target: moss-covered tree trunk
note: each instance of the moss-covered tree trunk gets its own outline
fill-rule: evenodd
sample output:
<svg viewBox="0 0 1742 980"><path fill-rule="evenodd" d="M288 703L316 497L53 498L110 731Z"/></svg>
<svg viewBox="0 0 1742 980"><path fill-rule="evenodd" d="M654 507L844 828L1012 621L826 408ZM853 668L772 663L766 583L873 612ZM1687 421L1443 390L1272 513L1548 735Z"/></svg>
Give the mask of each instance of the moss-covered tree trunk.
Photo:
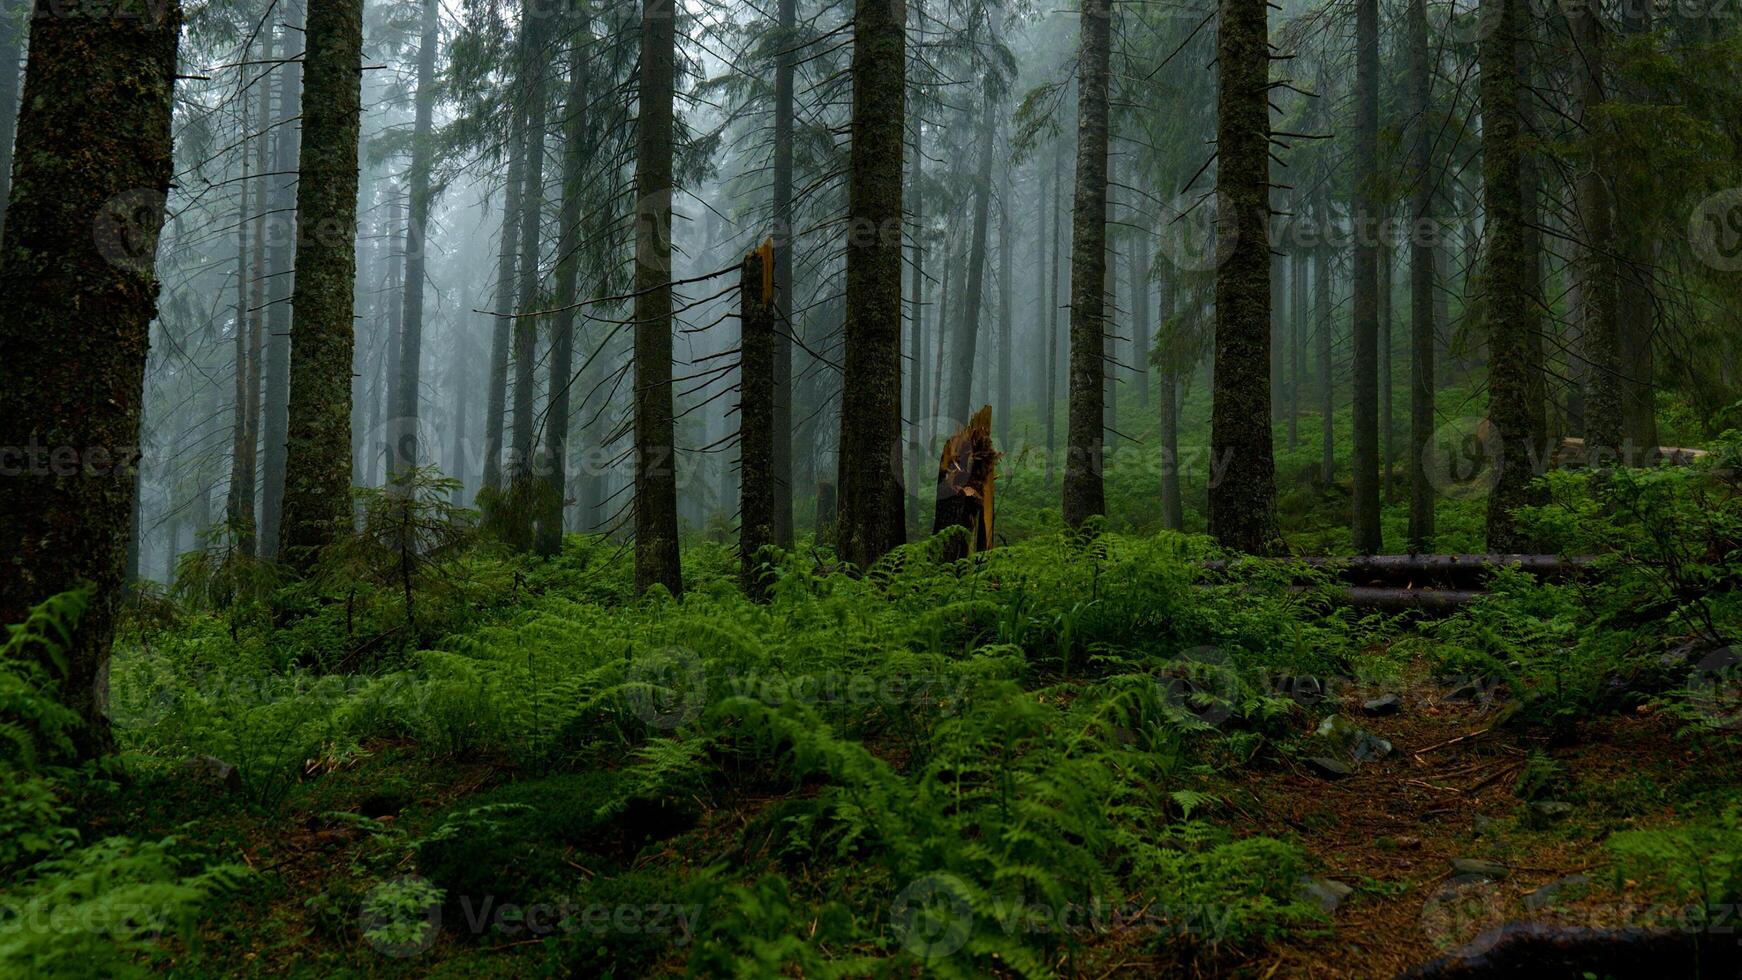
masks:
<svg viewBox="0 0 1742 980"><path fill-rule="evenodd" d="M304 69L303 132L298 189L298 245L291 347L286 475L280 556L297 566L309 567L319 549L351 526L352 455L350 451L352 324L361 90L362 0L321 0L308 8Z"/></svg>
<svg viewBox="0 0 1742 980"><path fill-rule="evenodd" d="M1409 0L1407 23L1409 116L1414 126L1410 147L1411 160L1410 331L1410 410L1409 467L1410 473L1409 548L1415 552L1430 550L1435 533L1435 491L1428 477L1426 456L1435 430L1435 371L1434 242L1428 231L1433 227L1434 182L1432 152L1434 129L1427 117L1431 89L1426 0Z"/></svg>
<svg viewBox="0 0 1742 980"><path fill-rule="evenodd" d="M301 62L292 60L276 67L278 102L273 136L274 153L271 208L276 216L269 226L268 249L270 270L264 364L262 487L258 545L263 558L277 556L282 512L287 444L289 363L293 281L296 250L294 236L288 233L296 206L296 172L299 164L297 119L300 112ZM285 10L285 50L287 56L301 53L293 38L301 38L301 3L290 3Z"/></svg>
<svg viewBox="0 0 1742 980"><path fill-rule="evenodd" d="M503 489L502 466L506 420L507 376L514 321L511 313L516 302L520 252L519 226L522 214L523 175L526 155L525 108L518 102L509 108L510 115L505 152L507 156L502 218L499 234L495 307L499 315L493 318L486 402L484 455L482 476L483 488L490 491L493 506L499 503Z"/></svg>
<svg viewBox="0 0 1742 980"><path fill-rule="evenodd" d="M853 88L846 255L846 303L842 400L838 468L838 543L843 560L863 570L906 539L900 451L901 421L902 248L904 147L906 123L906 0L856 0L854 19Z"/></svg>
<svg viewBox="0 0 1742 980"><path fill-rule="evenodd" d="M1109 77L1111 12L1108 0L1082 0L1078 62L1078 148L1072 231L1069 418L1062 504L1064 520L1073 527L1105 512L1104 463L1106 314L1105 307L1109 133Z"/></svg>
<svg viewBox="0 0 1742 980"><path fill-rule="evenodd" d="M0 10L0 243L4 240L7 206L10 194L14 144L19 107L19 84L21 76L18 67L23 56L26 38L26 20L23 14L29 8L27 4Z"/></svg>
<svg viewBox="0 0 1742 980"><path fill-rule="evenodd" d="M794 313L796 309L791 245L794 225L793 194L795 97L797 0L778 0L777 17L781 34L775 74L775 96L773 190L775 249L775 301L778 305L774 352L773 481L773 542L788 549L793 545L793 359Z"/></svg>
<svg viewBox="0 0 1742 980"><path fill-rule="evenodd" d="M1606 31L1591 2L1568 12L1568 23L1578 55L1574 94L1575 112L1586 134L1589 156L1575 178L1576 214L1582 225L1579 248L1582 356L1587 364L1584 419L1587 459L1615 464L1624 436L1621 384L1622 366L1618 355L1617 316L1620 285L1607 147L1608 133L1602 117Z"/></svg>
<svg viewBox="0 0 1742 980"><path fill-rule="evenodd" d="M1527 11L1524 0L1483 0L1481 14L1489 20L1479 47L1479 97L1482 116L1483 197L1487 251L1484 276L1489 349L1489 419L1498 448L1498 471L1487 509L1487 544L1489 552L1506 553L1531 550L1515 523L1514 510L1530 501L1530 483L1533 477L1531 443L1534 430L1526 346L1537 342L1537 316L1533 299L1536 264L1526 245L1519 100L1523 89L1516 49L1524 33Z"/></svg>
<svg viewBox="0 0 1742 980"><path fill-rule="evenodd" d="M1047 208L1051 225L1047 275L1049 282L1047 307L1045 311L1047 344L1046 361L1046 392L1044 401L1046 442L1045 485L1050 490L1054 484L1057 453L1058 388L1064 368L1061 362L1069 360L1063 354L1064 339L1061 328L1061 277L1063 261L1062 227L1064 151L1055 145L1050 202Z"/></svg>
<svg viewBox="0 0 1742 980"><path fill-rule="evenodd" d="M255 216L260 208L250 194L261 175L254 165L254 147L264 139L254 131L264 123L265 112L254 112L260 105L253 96L270 91L270 84L260 80L239 99L241 176L237 188L236 244L237 248L234 329L234 373L231 468L226 500L226 519L236 547L245 554L253 552L256 439L254 428L257 419L250 395L258 396L257 352L258 330L253 328L258 302L254 300L254 283L258 280L253 258L257 246ZM265 60L273 57L268 49L258 55Z"/></svg>
<svg viewBox="0 0 1742 980"><path fill-rule="evenodd" d="M679 558L672 371L673 327L671 278L674 110L676 71L676 0L644 0L642 15L641 64L636 172L636 237L634 322L635 406L635 579L638 593L660 583L676 597L683 588Z"/></svg>
<svg viewBox="0 0 1742 980"><path fill-rule="evenodd" d="M763 293L766 255L760 251L751 253L743 262L740 280L740 312L741 334L739 423L740 427L740 584L747 595L756 600L766 599L767 591L761 568L762 550L773 543L774 500L773 487L775 333L774 297Z"/></svg>
<svg viewBox="0 0 1742 980"><path fill-rule="evenodd" d="M1352 544L1357 553L1376 553L1383 549L1380 525L1378 339L1378 223L1380 218L1378 176L1378 0L1356 0L1356 59L1353 173L1355 200L1355 231L1352 260L1353 276L1353 454Z"/></svg>
<svg viewBox="0 0 1742 980"><path fill-rule="evenodd" d="M996 400L998 442L1001 446L1010 446L1010 429L1014 407L1013 370L1012 275L1013 230L1008 193L999 200L999 310ZM1010 176L1007 171L1006 182L1008 187Z"/></svg>
<svg viewBox="0 0 1742 980"><path fill-rule="evenodd" d="M1177 362L1177 344L1169 343L1158 365L1160 410L1159 429L1161 460L1161 494L1163 527L1169 530L1183 530L1183 504L1180 481L1178 421L1181 370ZM1170 336L1176 336L1179 328L1173 325L1176 273L1169 273L1160 290L1160 323Z"/></svg>
<svg viewBox="0 0 1742 980"><path fill-rule="evenodd" d="M541 487L534 464L539 317L532 315L539 304L541 238L545 202L544 165L548 111L546 76L548 14L538 0L525 0L523 5L519 93L526 112L526 151L521 198L519 275L512 352L514 364L513 425L509 457L509 488L501 525L506 542L517 551L530 551L534 543L534 524L539 508L537 501Z"/></svg>
<svg viewBox="0 0 1742 980"><path fill-rule="evenodd" d="M1221 477L1212 481L1209 497L1210 532L1225 547L1251 553L1272 553L1278 548L1268 366L1270 337L1269 152L1269 50L1266 0L1221 0L1217 63L1219 68L1217 208L1219 263L1216 278L1216 320L1211 453Z"/></svg>
<svg viewBox="0 0 1742 980"><path fill-rule="evenodd" d="M402 304L402 333L399 350L399 363L389 368L396 371L393 443L389 460L390 473L416 467L419 457L418 434L425 283L427 272L427 233L432 200L431 176L433 165L433 114L436 82L435 70L439 40L439 17L437 0L423 0L422 25L416 82L417 87L411 160L408 176L409 213L405 236L405 271Z"/></svg>
<svg viewBox="0 0 1742 980"><path fill-rule="evenodd" d="M972 237L951 355L951 374L947 407L949 426L952 430L966 424L971 411L973 377L979 355L978 340L984 302L984 277L988 254L991 185L996 117L996 102L994 90L989 80L982 91L982 115L978 136L977 169L974 181Z"/></svg>
<svg viewBox="0 0 1742 980"><path fill-rule="evenodd" d="M928 483L927 452L925 429L927 378L926 364L927 342L925 295L926 258L925 241L926 218L924 187L924 133L923 116L919 109L918 87L909 89L913 152L909 208L913 228L910 253L909 305L911 369L908 373L909 468L907 485L914 487L911 522L917 529L923 502L919 496ZM923 2L915 5L915 21L924 24Z"/></svg>
<svg viewBox="0 0 1742 980"><path fill-rule="evenodd" d="M589 115L589 63L593 25L583 4L569 54L567 102L565 108L564 155L555 283L557 312L554 316L549 372L549 406L544 426L545 440L541 455L541 475L544 481L535 546L540 555L553 556L560 552L564 525L563 516L567 485L566 461L569 436L575 326L577 317L578 285L583 246L582 240Z"/></svg>
<svg viewBox="0 0 1742 980"><path fill-rule="evenodd" d="M0 432L0 527L6 529L0 555L0 624L19 624L34 604L85 583L93 587L91 601L63 653L70 667L64 700L90 723L76 737L79 754L91 757L108 749L107 667L123 579L138 460L144 371L159 285L153 269L172 174L171 111L181 16L180 4L153 5L147 15L108 16L84 8L64 17L46 6L33 21L6 237L0 258Z"/></svg>

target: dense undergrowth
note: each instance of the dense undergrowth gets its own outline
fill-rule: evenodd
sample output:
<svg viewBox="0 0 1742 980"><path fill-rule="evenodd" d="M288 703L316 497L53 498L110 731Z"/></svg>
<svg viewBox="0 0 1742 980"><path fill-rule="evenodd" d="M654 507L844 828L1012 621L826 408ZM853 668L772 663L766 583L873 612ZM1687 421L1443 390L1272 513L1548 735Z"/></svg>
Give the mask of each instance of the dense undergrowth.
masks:
<svg viewBox="0 0 1742 980"><path fill-rule="evenodd" d="M1474 682L1501 707L1497 723L1565 741L1596 717L1648 707L1680 717L1685 737L1726 740L1737 719L1728 649L1742 624L1735 586L1742 535L1734 443L1697 467L1550 477L1529 519L1547 550L1602 556L1594 576L1555 584L1502 573L1468 613L1424 623L1355 613L1318 588L1292 589L1302 571L1248 562L1212 576L1206 539L1166 533L1062 532L1039 515L1012 545L946 565L937 539L902 548L860 576L834 566L825 549L801 548L771 568L773 601L757 606L739 595L732 551L700 541L685 547L686 597L636 596L618 544L572 535L555 561L518 560L475 538L427 473L411 498L368 496L363 531L325 575L293 582L217 548L187 564L175 593L140 590L118 642L110 686L118 759L74 770L61 765L75 719L53 699L60 634L80 613L81 596L62 597L13 630L0 665L0 872L7 886L0 928L0 973L51 976L176 966L196 976L241 970L237 941L317 973L431 971L636 976L664 970L742 976L1077 974L1082 958L1110 945L1213 964L1257 947L1321 934L1331 922L1304 884L1319 870L1299 838L1252 835L1225 789L1240 774L1291 765L1343 690L1379 690L1414 669ZM1608 850L1618 871L1713 901L1742 891L1733 796L1688 805L1683 824L1615 835ZM344 844L318 875L245 860L291 834ZM425 529L413 567L390 545L411 526Z"/></svg>

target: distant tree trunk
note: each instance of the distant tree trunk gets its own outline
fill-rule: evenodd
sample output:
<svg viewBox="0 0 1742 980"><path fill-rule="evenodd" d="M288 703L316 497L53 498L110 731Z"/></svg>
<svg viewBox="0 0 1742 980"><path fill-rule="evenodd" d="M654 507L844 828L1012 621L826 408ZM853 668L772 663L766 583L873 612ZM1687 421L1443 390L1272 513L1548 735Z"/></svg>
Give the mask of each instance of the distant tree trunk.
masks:
<svg viewBox="0 0 1742 980"><path fill-rule="evenodd" d="M1109 78L1111 10L1108 0L1082 0L1078 65L1078 141L1076 181L1073 210L1070 336L1070 406L1063 494L1063 517L1068 526L1077 527L1092 517L1105 514L1104 482L1105 310L1108 169L1109 161Z"/></svg>
<svg viewBox="0 0 1742 980"><path fill-rule="evenodd" d="M1605 31L1593 0L1568 14L1569 25L1580 54L1573 62L1580 67L1575 83L1575 108L1593 152L1593 160L1576 177L1577 214L1582 222L1581 283L1583 356L1588 365L1584 435L1589 460L1618 462L1624 436L1617 312L1620 287L1607 153L1603 151L1608 138L1600 113L1605 97L1603 81Z"/></svg>
<svg viewBox="0 0 1742 980"><path fill-rule="evenodd" d="M4 241L7 206L10 194L14 146L19 105L20 64L25 48L27 19L17 11L0 12L0 242Z"/></svg>
<svg viewBox="0 0 1742 980"><path fill-rule="evenodd" d="M255 441L249 394L258 391L258 379L254 362L257 332L251 329L254 268L251 258L251 245L257 231L251 211L251 187L258 177L253 168L254 128L257 122L264 123L265 113L254 115L255 101L250 92L239 99L241 176L237 188L237 253L234 327L234 384L230 481L226 501L226 519L234 546L244 553L253 553L253 525ZM254 92L269 91L268 83L254 85ZM270 50L259 55L262 59L271 59ZM250 46L246 54L252 59L254 52Z"/></svg>
<svg viewBox="0 0 1742 980"><path fill-rule="evenodd" d="M972 380L978 356L978 342L984 293L984 276L988 255L989 217L997 99L989 81L983 90L983 116L980 124L977 174L975 178L973 228L962 299L959 305L956 336L952 351L952 371L948 412L950 429L954 430L966 424L971 411Z"/></svg>
<svg viewBox="0 0 1742 980"><path fill-rule="evenodd" d="M671 247L676 59L676 0L644 0L642 12L641 72L636 173L637 202L634 321L635 365L635 580L638 593L658 583L678 597L683 589L678 543L672 374L672 328Z"/></svg>
<svg viewBox="0 0 1742 980"><path fill-rule="evenodd" d="M1014 335L1012 321L1012 252L1014 243L1008 195L1000 197L999 250L999 313L997 379L997 428L999 445L1008 449L1010 442L1010 429L1013 410L1013 353L1012 346Z"/></svg>
<svg viewBox="0 0 1742 980"><path fill-rule="evenodd" d="M569 83L565 108L564 156L555 283L556 308L549 366L549 394L541 472L545 483L535 545L538 553L548 557L561 553L567 483L566 460L568 450L576 309L581 258L589 114L588 59L591 53L592 28L586 5L578 5L580 14L571 44L568 67Z"/></svg>
<svg viewBox="0 0 1742 980"><path fill-rule="evenodd" d="M387 185L388 207L384 238L387 255L387 280L380 292L387 308L385 321L382 326L387 345L376 375L379 398L381 425L371 430L381 434L381 444L373 449L371 476L384 471L383 487L394 475L395 452L394 445L398 429L394 412L398 400L397 385L401 356L400 342L403 330L407 227L404 218L404 199L398 181L388 181Z"/></svg>
<svg viewBox="0 0 1742 980"><path fill-rule="evenodd" d="M781 34L775 74L775 99L773 181L776 325L774 343L774 402L772 463L773 497L772 536L775 546L791 549L794 539L793 504L793 314L796 309L791 241L794 234L793 187L793 162L794 94L797 53L796 44L797 0L778 0L778 21Z"/></svg>
<svg viewBox="0 0 1742 980"><path fill-rule="evenodd" d="M1291 375L1287 391L1288 403L1288 447L1292 450L1299 444L1300 397L1305 371L1305 350L1309 317L1307 307L1306 277L1308 266L1306 253L1297 246L1290 254L1290 347Z"/></svg>
<svg viewBox="0 0 1742 980"><path fill-rule="evenodd" d="M926 321L924 301L926 268L924 235L926 224L924 186L924 131L922 115L915 110L911 115L913 146L911 205L914 230L912 234L909 314L913 327L910 345L912 360L909 381L909 433L910 449L909 484L915 488L912 522L917 528L921 513L920 488L929 484L926 478L927 452L924 417L926 413L925 396L927 385L926 356L927 350ZM916 18L923 20L923 2L916 5ZM918 94L916 87L910 95L910 101L917 106Z"/></svg>
<svg viewBox="0 0 1742 980"><path fill-rule="evenodd" d="M292 58L276 68L278 103L274 136L273 191L271 207L276 217L270 227L268 306L263 415L263 480L259 535L260 556L273 559L278 554L287 450L289 360L292 317L291 305L296 249L294 236L277 231L294 224L298 146L296 120L300 112L301 62ZM291 37L300 37L301 3L293 3L286 9L285 50L287 57L291 54Z"/></svg>
<svg viewBox="0 0 1742 980"><path fill-rule="evenodd" d="M745 593L758 602L768 596L761 565L763 549L773 543L773 450L774 296L763 294L765 254L758 250L745 258L740 279L741 354L739 419L740 429L740 584Z"/></svg>
<svg viewBox="0 0 1742 980"><path fill-rule="evenodd" d="M7 547L0 554L0 624L21 624L33 605L85 583L92 587L90 602L63 652L70 668L63 688L66 704L89 723L74 734L76 755L90 759L112 746L107 715L107 671L125 566L129 523L134 504L145 364L159 287L153 268L173 169L171 111L182 10L173 0L146 12L105 13L82 9L64 16L45 6L34 18L7 232L0 259L0 403L0 444L25 457L26 474L7 477L0 498L0 527L6 528Z"/></svg>
<svg viewBox="0 0 1742 980"><path fill-rule="evenodd" d="M453 359L449 365L449 378L454 390L451 444L451 469L449 474L458 484L451 498L456 506L467 506L470 501L467 492L470 476L466 463L466 451L469 444L469 422L468 415L472 369L469 339L462 336L458 341Z"/></svg>
<svg viewBox="0 0 1742 980"><path fill-rule="evenodd" d="M1378 368L1378 245L1376 232L1378 219L1378 0L1356 0L1355 140L1353 174L1355 193L1355 236L1353 254L1353 454L1352 544L1357 553L1373 554L1382 550L1380 519Z"/></svg>
<svg viewBox="0 0 1742 980"><path fill-rule="evenodd" d="M538 306L542 220L545 199L543 178L548 109L545 76L549 33L539 0L525 0L523 15L522 64L520 95L526 107L526 152L521 199L519 279L512 352L514 361L513 424L509 461L509 491L503 526L507 543L517 551L529 551L533 545L538 483L533 464L539 317L531 315Z"/></svg>
<svg viewBox="0 0 1742 980"><path fill-rule="evenodd" d="M1046 440L1045 485L1050 489L1054 483L1056 454L1057 394L1061 372L1060 357L1062 340L1060 327L1062 240L1062 177L1064 157L1063 149L1055 146L1051 199L1046 208L1051 218L1050 248L1048 258L1049 298L1042 316L1046 318L1047 347L1046 356L1046 391L1044 404Z"/></svg>
<svg viewBox="0 0 1742 980"><path fill-rule="evenodd" d="M1222 0L1217 61L1219 67L1217 217L1220 247L1229 249L1216 274L1216 351L1213 382L1212 458L1224 471L1209 489L1210 532L1224 547L1255 554L1276 552L1280 545L1275 513L1275 483L1268 375L1271 297L1269 227L1269 58L1266 0Z"/></svg>
<svg viewBox="0 0 1742 980"><path fill-rule="evenodd" d="M302 150L298 186L298 247L291 349L286 476L280 555L302 569L311 567L320 549L351 528L350 371L353 349L352 306L356 259L354 247L358 183L357 166L361 100L360 81L363 0L327 0L310 6L307 18Z"/></svg>
<svg viewBox="0 0 1742 980"><path fill-rule="evenodd" d="M1334 431L1335 401L1330 286L1331 257L1327 248L1315 248L1314 284L1315 334L1318 357L1318 371L1321 423L1321 450L1320 483L1327 487L1335 481ZM1322 207L1319 212L1322 217L1327 212Z"/></svg>
<svg viewBox="0 0 1742 980"><path fill-rule="evenodd" d="M1141 227L1133 235L1128 254L1128 273L1132 312L1132 352L1130 360L1139 408L1146 410L1150 407L1149 388L1149 357L1152 340L1150 288L1151 282L1149 271L1151 248L1148 228ZM1133 224L1141 223L1140 211L1133 211Z"/></svg>
<svg viewBox="0 0 1742 980"><path fill-rule="evenodd" d="M1537 99L1529 94L1535 89L1535 50L1537 30L1531 13L1526 12L1516 51L1520 95L1518 99L1519 131L1521 136L1519 166L1524 253L1528 258L1528 293L1532 314L1532 332L1520 349L1526 386L1525 402L1529 413L1531 453L1547 454L1547 394L1544 341L1536 311L1543 308L1543 268L1540 226L1542 180L1536 152L1531 148L1537 132L1534 104Z"/></svg>
<svg viewBox="0 0 1742 980"><path fill-rule="evenodd" d="M1177 531L1183 530L1183 506L1180 483L1178 425L1180 370L1175 361L1175 352L1169 350L1162 359L1160 367L1160 418L1159 433L1162 464L1161 481L1162 522L1165 529ZM1174 293L1177 279L1171 274L1164 280L1161 291L1160 321L1163 329L1174 335L1178 329L1169 323L1174 317Z"/></svg>
<svg viewBox="0 0 1742 980"><path fill-rule="evenodd" d="M1628 465L1654 465L1660 441L1655 408L1655 355L1657 246L1654 240L1646 201L1655 176L1637 167L1615 168L1615 232L1620 252L1620 278L1623 284L1617 306L1615 347L1618 361L1623 367L1619 381L1623 435ZM1650 33L1653 19L1652 4L1627 4L1621 9L1621 29L1631 38ZM1629 101L1649 105L1656 101L1649 87L1635 87Z"/></svg>
<svg viewBox="0 0 1742 980"><path fill-rule="evenodd" d="M1514 510L1530 500L1532 416L1529 403L1531 393L1526 346L1537 341L1533 299L1536 263L1526 244L1519 101L1522 87L1516 48L1524 34L1526 6L1517 0L1483 0L1483 17L1495 17L1479 45L1485 227L1488 254L1485 273L1489 355L1490 421L1500 446L1497 480L1488 502L1487 549L1494 554L1529 551L1528 543L1514 523Z"/></svg>
<svg viewBox="0 0 1742 980"><path fill-rule="evenodd" d="M418 422L420 411L421 361L426 271L426 243L431 204L431 173L433 165L433 111L435 95L435 66L439 41L439 12L437 0L423 0L423 20L417 71L417 89L411 163L409 173L409 220L406 231L403 321L394 422L396 429L389 466L390 472L416 467L419 459Z"/></svg>
<svg viewBox="0 0 1742 980"><path fill-rule="evenodd" d="M891 230L901 228L906 82L905 0L855 0L852 128L848 188L849 239L846 248L846 311L841 433L839 445L839 551L845 561L864 570L904 540L905 526L900 466L901 316L901 241Z"/></svg>
<svg viewBox="0 0 1742 980"><path fill-rule="evenodd" d="M1117 247L1113 235L1109 232L1107 239L1103 289L1104 351L1104 389L1103 408L1104 432L1118 436L1118 398L1121 360L1118 303ZM1111 231L1119 220L1116 197L1110 174L1106 227ZM1107 450L1104 435L1103 454L1103 469Z"/></svg>
<svg viewBox="0 0 1742 980"><path fill-rule="evenodd" d="M1380 398L1380 465L1382 480L1381 498L1385 503L1393 499L1395 454L1394 407L1394 335L1392 311L1393 275L1393 253L1389 242L1382 241L1378 251L1378 280L1377 297L1379 390Z"/></svg>
<svg viewBox="0 0 1742 980"><path fill-rule="evenodd" d="M499 238L495 306L499 315L494 318L489 366L482 487L497 496L503 492L502 463L505 429L507 373L514 318L511 314L517 300L520 251L519 225L522 215L523 178L526 158L527 127L524 106L518 101L508 109L510 113L503 208Z"/></svg>
<svg viewBox="0 0 1742 980"><path fill-rule="evenodd" d="M1435 243L1426 230L1433 227L1434 184L1432 150L1434 130L1427 117L1431 89L1426 0L1409 0L1407 19L1409 70L1409 116L1416 122L1411 148L1412 163L1410 275L1411 328L1410 342L1411 364L1410 381L1411 397L1409 546L1413 553L1430 550L1435 534L1435 491L1428 478L1426 457L1435 429L1435 350L1436 340L1435 291Z"/></svg>

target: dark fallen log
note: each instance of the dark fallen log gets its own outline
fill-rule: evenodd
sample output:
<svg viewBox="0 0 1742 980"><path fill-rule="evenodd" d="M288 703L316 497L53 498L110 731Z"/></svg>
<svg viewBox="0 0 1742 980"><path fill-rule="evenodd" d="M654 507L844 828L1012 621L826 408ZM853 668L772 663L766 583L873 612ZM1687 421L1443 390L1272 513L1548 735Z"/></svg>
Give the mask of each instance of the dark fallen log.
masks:
<svg viewBox="0 0 1742 980"><path fill-rule="evenodd" d="M1530 921L1510 922L1485 932L1470 943L1448 955L1406 971L1397 980L1484 980L1525 976L1551 978L1597 976L1621 980L1660 980L1671 977L1742 977L1742 948L1731 935L1704 935L1673 929L1594 929Z"/></svg>
<svg viewBox="0 0 1742 980"><path fill-rule="evenodd" d="M1688 447L1659 446L1639 448L1628 447L1621 452L1624 458L1619 461L1628 467L1653 466L1660 462L1666 462L1672 465L1688 465L1710 454L1707 450ZM1585 439L1568 437L1563 439L1553 458L1553 464L1557 467L1582 467L1588 464Z"/></svg>
<svg viewBox="0 0 1742 980"><path fill-rule="evenodd" d="M1402 587L1357 586L1323 590L1322 594L1337 603L1363 609L1387 612L1419 612L1431 614L1448 614L1475 601L1482 593L1478 591L1449 589L1414 589ZM1303 594L1318 591L1307 587L1296 586L1293 591Z"/></svg>
<svg viewBox="0 0 1742 980"><path fill-rule="evenodd" d="M1514 568L1546 579L1575 579L1588 571L1595 559L1588 557L1566 557L1554 555L1508 554L1449 554L1445 555L1387 555L1340 557L1304 557L1288 559L1261 559L1296 565L1334 575L1343 582L1401 584L1413 582L1465 586L1479 585L1488 574L1500 568ZM1203 565L1209 571L1227 571L1230 563L1211 560Z"/></svg>

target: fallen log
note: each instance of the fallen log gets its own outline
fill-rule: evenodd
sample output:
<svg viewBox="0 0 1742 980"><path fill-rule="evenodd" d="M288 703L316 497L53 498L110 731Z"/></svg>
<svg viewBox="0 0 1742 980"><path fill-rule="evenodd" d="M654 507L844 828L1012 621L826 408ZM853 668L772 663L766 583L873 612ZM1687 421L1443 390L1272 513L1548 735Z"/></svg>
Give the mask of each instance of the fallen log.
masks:
<svg viewBox="0 0 1742 980"><path fill-rule="evenodd" d="M1483 980L1524 976L1547 977L1603 976L1620 980L1658 980L1665 977L1734 977L1742 974L1742 946L1723 937L1704 937L1681 930L1662 928L1593 929L1528 920L1510 922L1480 934L1475 940L1445 956L1407 971L1397 980Z"/></svg>
<svg viewBox="0 0 1742 980"><path fill-rule="evenodd" d="M1386 612L1416 612L1444 615L1470 604L1483 594L1479 591L1451 589L1415 589L1403 587L1355 586L1323 590L1323 594L1336 603L1357 608ZM1320 591L1304 586L1296 586L1291 590L1299 595Z"/></svg>
<svg viewBox="0 0 1742 980"><path fill-rule="evenodd" d="M1621 451L1623 465L1631 466L1652 466L1661 461L1674 465L1688 465L1701 458L1710 455L1707 450L1688 447L1658 446L1637 451L1628 446ZM1583 438L1568 437L1563 439L1552 461L1556 467L1586 466L1586 443Z"/></svg>
<svg viewBox="0 0 1742 980"><path fill-rule="evenodd" d="M1477 585L1496 569L1511 568L1548 579L1571 579L1586 574L1595 560L1589 556L1567 557L1552 555L1508 554L1448 554L1444 555L1386 555L1339 557L1304 557L1288 559L1257 559L1301 566L1307 569L1333 575L1345 582L1362 584L1439 583L1450 585ZM1230 569L1228 561L1208 561L1203 565L1207 571L1222 572Z"/></svg>

